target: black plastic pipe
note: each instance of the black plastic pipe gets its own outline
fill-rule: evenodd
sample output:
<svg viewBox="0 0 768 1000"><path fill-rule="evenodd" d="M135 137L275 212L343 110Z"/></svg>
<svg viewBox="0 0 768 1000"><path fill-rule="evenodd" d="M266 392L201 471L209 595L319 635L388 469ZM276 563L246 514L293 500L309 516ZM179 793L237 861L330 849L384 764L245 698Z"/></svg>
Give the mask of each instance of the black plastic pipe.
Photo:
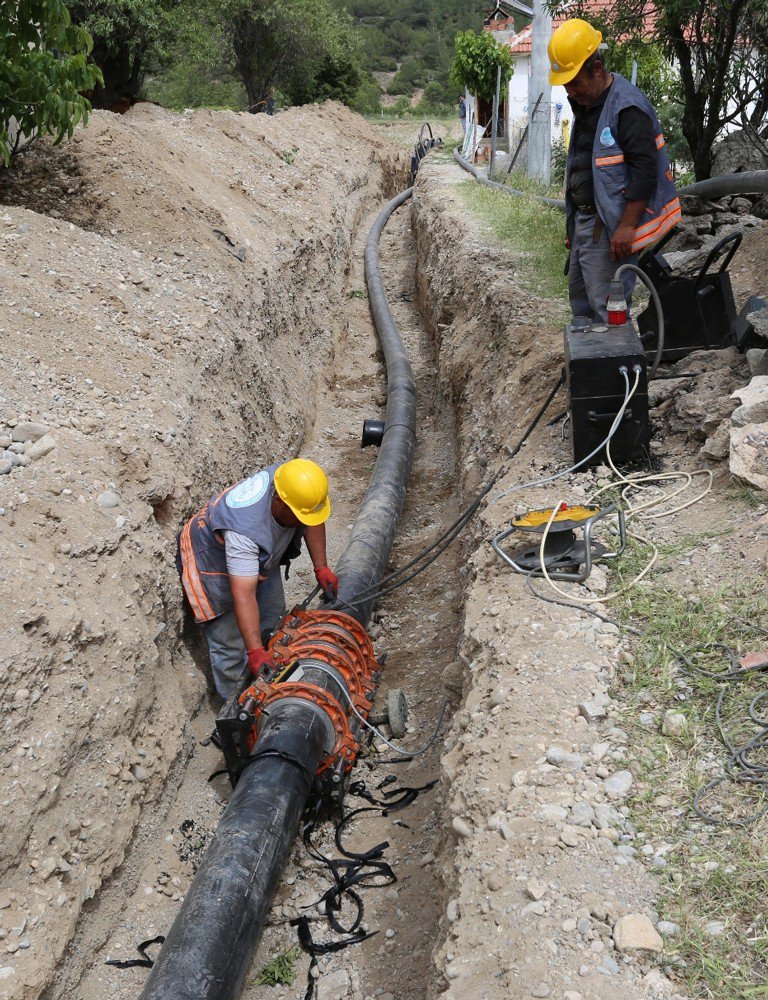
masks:
<svg viewBox="0 0 768 1000"><path fill-rule="evenodd" d="M288 855L320 761L334 746L332 721L320 707L300 698L285 698L272 705L247 766L241 776L141 994L140 1000L233 1000L239 993L254 949L259 940L274 891ZM415 387L410 365L387 303L378 261L377 243L389 215L413 193L410 188L384 206L369 235L365 253L365 267L371 305L387 367L388 393L385 430L375 471L351 532L349 543L338 564L340 608L365 625L374 602L371 598L349 607L356 594L380 581L387 563L403 503L415 442ZM324 666L302 661L305 671L304 680L326 690L345 706L340 680Z"/></svg>
<svg viewBox="0 0 768 1000"><path fill-rule="evenodd" d="M374 586L381 580L389 558L398 521L403 507L416 439L416 391L411 366L388 304L379 264L378 240L391 214L412 195L413 188L409 188L390 201L381 211L368 236L365 252L365 272L370 304L385 360L387 373L387 403L384 433L375 470L350 534L350 540L336 568L340 583L336 607L366 625L375 602L373 597L356 600L357 596Z"/></svg>
<svg viewBox="0 0 768 1000"><path fill-rule="evenodd" d="M463 169L469 173L480 183L485 186L516 197L529 197L543 204L565 211L565 201L561 199L556 199L524 192L501 183L489 179L476 167L460 155L459 148L455 147L453 153L453 158Z"/></svg>
<svg viewBox="0 0 768 1000"><path fill-rule="evenodd" d="M743 193L750 193L755 194L768 193L768 170L760 171L742 172L715 177L694 183L678 189L678 193L682 195L694 195L706 198L716 198Z"/></svg>

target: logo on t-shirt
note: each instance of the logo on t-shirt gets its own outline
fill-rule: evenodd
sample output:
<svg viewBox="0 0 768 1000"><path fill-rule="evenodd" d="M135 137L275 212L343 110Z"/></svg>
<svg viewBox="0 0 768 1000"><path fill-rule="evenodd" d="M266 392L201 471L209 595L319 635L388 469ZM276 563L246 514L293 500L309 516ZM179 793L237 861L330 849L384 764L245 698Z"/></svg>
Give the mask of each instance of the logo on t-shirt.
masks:
<svg viewBox="0 0 768 1000"><path fill-rule="evenodd" d="M231 508L239 508L251 506L260 500L266 494L269 484L269 475L264 470L234 486L226 495L226 504Z"/></svg>
<svg viewBox="0 0 768 1000"><path fill-rule="evenodd" d="M602 145L607 147L615 145L616 141L613 136L610 127L606 126L602 131L600 135L600 141Z"/></svg>

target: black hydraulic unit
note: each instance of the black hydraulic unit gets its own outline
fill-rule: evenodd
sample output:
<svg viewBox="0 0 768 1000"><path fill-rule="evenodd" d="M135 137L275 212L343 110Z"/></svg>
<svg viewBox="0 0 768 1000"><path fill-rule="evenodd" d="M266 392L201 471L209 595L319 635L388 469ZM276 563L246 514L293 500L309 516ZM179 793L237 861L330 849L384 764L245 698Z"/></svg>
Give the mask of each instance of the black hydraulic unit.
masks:
<svg viewBox="0 0 768 1000"><path fill-rule="evenodd" d="M728 267L742 240L741 232L733 232L724 237L713 246L704 263L696 275L675 274L661 250L673 234L674 229L652 249L642 255L638 264L647 274L656 288L661 302L665 326L662 361L675 361L696 350L711 350L725 348L736 344L737 316ZM652 302L636 317L644 346L649 353L656 350L658 335L658 321L655 307Z"/></svg>
<svg viewBox="0 0 768 1000"><path fill-rule="evenodd" d="M581 462L604 441L625 400L627 383L620 369L624 367L628 373L630 387L634 382L636 365L640 368L638 385L611 440L611 457L617 464L647 459L649 442L648 398L646 360L643 346L631 323L613 326L575 322L565 327L564 359L574 463ZM605 461L605 447L586 464L595 465Z"/></svg>

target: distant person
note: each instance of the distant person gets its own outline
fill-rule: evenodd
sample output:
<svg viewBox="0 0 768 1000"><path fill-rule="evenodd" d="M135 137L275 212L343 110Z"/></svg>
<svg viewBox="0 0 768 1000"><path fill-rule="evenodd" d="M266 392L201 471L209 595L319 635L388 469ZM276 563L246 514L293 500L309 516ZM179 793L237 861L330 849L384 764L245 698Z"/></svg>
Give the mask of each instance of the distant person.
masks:
<svg viewBox="0 0 768 1000"><path fill-rule="evenodd" d="M307 545L318 584L329 598L337 594L338 578L327 565L325 521L331 513L326 473L314 462L301 458L270 466L214 496L185 524L178 536L177 564L185 594L197 622L202 625L209 649L212 672L217 692L226 699L247 675L246 670L257 677L262 666L271 660L264 646L285 610L285 599L279 566L299 554L302 537Z"/></svg>
<svg viewBox="0 0 768 1000"><path fill-rule="evenodd" d="M570 258L568 270L570 304L574 316L588 316L594 321L606 321L609 284L620 263L636 263L638 251L656 242L682 218L659 120L648 98L625 78L606 69L602 52L602 34L586 21L573 17L559 26L549 41L550 85L564 85L574 116L567 158L565 201ZM626 301L629 305L636 278L632 272L622 275Z"/></svg>
<svg viewBox="0 0 768 1000"><path fill-rule="evenodd" d="M462 134L466 134L467 120L467 108L465 96L460 95L458 99L458 112L460 125Z"/></svg>

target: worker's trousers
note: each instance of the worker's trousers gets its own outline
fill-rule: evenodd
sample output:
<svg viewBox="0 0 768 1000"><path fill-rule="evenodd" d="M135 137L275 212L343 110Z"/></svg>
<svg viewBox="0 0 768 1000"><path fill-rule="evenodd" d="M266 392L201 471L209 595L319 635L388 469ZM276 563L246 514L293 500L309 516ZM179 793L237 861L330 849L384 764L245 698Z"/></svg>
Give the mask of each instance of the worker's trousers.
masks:
<svg viewBox="0 0 768 1000"><path fill-rule="evenodd" d="M601 222L598 228L599 236L595 242L594 235L598 217L594 211L577 210L570 251L570 263L568 273L570 306L574 317L587 317L593 322L607 322L607 301L610 283L617 268L624 263L637 264L637 253L619 262L611 260L609 234ZM625 298L629 308L637 275L626 271L622 276Z"/></svg>
<svg viewBox="0 0 768 1000"><path fill-rule="evenodd" d="M217 692L225 699L240 685L247 671L247 656L243 639L236 621L234 610L230 610L202 625L208 646L213 678ZM274 629L285 613L285 597L279 565L258 586L256 591L259 610L262 637L266 638Z"/></svg>

